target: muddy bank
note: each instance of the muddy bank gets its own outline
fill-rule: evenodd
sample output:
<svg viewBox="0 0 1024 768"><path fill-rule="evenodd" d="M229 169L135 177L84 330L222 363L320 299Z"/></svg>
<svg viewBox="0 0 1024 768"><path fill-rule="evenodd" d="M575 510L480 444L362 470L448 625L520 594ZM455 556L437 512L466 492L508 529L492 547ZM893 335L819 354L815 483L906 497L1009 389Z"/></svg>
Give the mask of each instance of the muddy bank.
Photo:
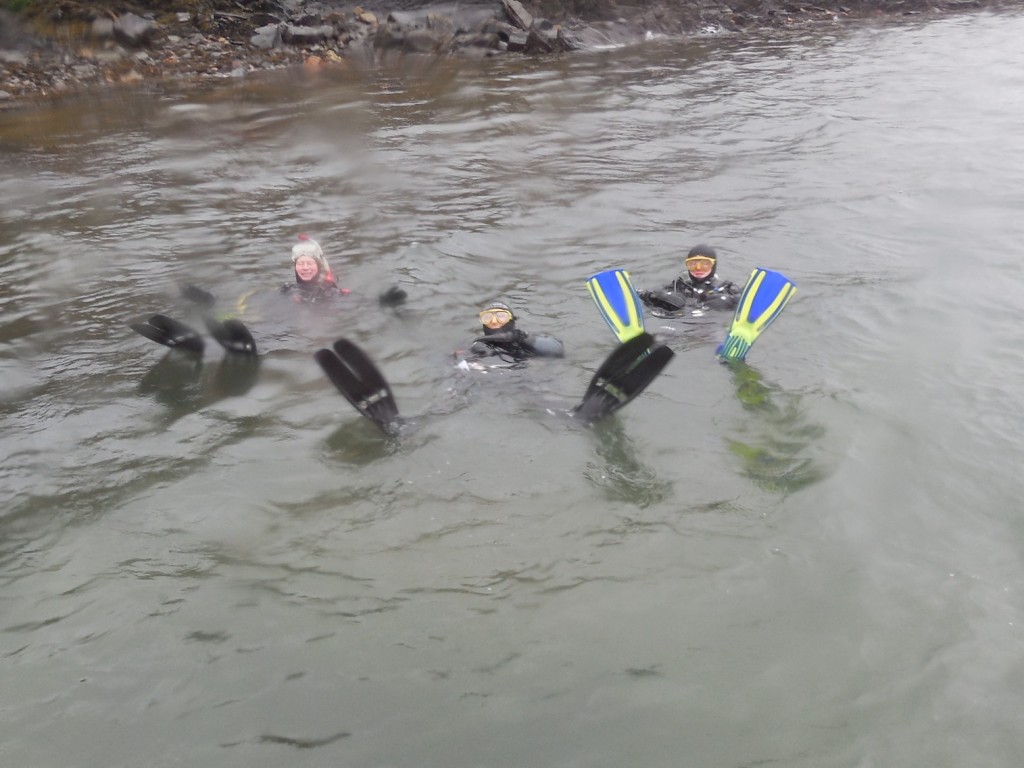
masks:
<svg viewBox="0 0 1024 768"><path fill-rule="evenodd" d="M159 0L92 5L56 0L41 0L19 14L0 8L0 108L111 86L126 86L170 80L182 81L244 77L260 70L290 66L312 69L372 64L385 57L415 55L478 57L519 55L545 56L639 41L653 35L676 37L698 34L731 33L806 25L832 25L865 18L890 19L975 11L1016 5L1010 0L821 0L809 4L793 0L661 0L618 3L613 0L477 0L454 3L425 3L418 0L369 0L359 5L327 0L235 1Z"/></svg>

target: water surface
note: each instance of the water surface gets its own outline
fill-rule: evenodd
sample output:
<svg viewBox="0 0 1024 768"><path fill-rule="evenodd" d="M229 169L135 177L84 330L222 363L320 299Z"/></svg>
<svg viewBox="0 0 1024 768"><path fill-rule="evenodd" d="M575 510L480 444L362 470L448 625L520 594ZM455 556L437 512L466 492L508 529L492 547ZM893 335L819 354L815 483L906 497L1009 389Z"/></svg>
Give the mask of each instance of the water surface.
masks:
<svg viewBox="0 0 1024 768"><path fill-rule="evenodd" d="M1019 128L1024 105L1023 15L1013 13L744 38L713 37L538 61L429 62L215 85L202 90L120 93L0 116L0 456L0 751L4 764L28 766L742 766L1015 766L1022 750L1020 437L1024 420L1015 382L1024 374L1016 324L1024 308L1024 139ZM736 372L714 362L725 318L678 326L649 321L678 355L648 392L609 422L583 430L557 412L574 404L613 342L583 288L587 275L625 265L641 288L674 278L686 249L703 240L718 247L721 275L741 282L755 265L780 269L800 285L796 298ZM182 282L202 284L230 312L239 299L263 353L255 372L224 361L212 344L198 367L132 333L127 325L157 311L195 319L177 293ZM517 307L522 327L562 337L568 356L504 374L460 376L449 356L475 336L477 305L498 295ZM334 391L311 354L343 334L363 345L384 370L415 432L388 443ZM290 277L289 247L299 231L318 238L352 296L338 308L295 307L274 294ZM375 294L394 281L410 293L397 314L377 307Z"/></svg>

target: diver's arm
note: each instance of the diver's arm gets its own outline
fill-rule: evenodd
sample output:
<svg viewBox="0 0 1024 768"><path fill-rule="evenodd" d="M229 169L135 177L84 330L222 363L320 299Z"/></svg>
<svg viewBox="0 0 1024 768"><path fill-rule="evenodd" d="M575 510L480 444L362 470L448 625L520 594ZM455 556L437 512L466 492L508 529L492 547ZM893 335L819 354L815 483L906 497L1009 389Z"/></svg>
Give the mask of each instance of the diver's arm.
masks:
<svg viewBox="0 0 1024 768"><path fill-rule="evenodd" d="M544 334L532 335L525 332L523 337L519 342L522 347L537 356L548 357L564 357L564 345L560 340L552 336Z"/></svg>
<svg viewBox="0 0 1024 768"><path fill-rule="evenodd" d="M502 331L477 338L471 347L471 351L475 351L479 347L488 348L490 354L505 352L513 354L523 352L529 355L548 357L562 357L564 353L564 346L561 341L554 337L544 334L533 335L518 329L507 331Z"/></svg>

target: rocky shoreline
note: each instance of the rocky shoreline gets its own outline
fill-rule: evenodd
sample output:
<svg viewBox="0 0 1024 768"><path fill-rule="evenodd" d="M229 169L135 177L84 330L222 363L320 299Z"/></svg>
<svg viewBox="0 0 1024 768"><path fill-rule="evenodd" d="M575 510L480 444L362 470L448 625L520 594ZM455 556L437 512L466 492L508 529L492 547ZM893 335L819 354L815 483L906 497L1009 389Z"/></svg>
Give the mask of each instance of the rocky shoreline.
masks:
<svg viewBox="0 0 1024 768"><path fill-rule="evenodd" d="M268 68L301 67L312 70L378 61L383 57L415 55L475 57L514 55L544 56L640 41L651 35L676 37L713 32L735 33L873 18L889 20L1014 6L1014 0L822 0L807 4L796 0L634 0L634 5L619 4L612 0L474 0L448 3L417 0L369 0L360 5L330 0L283 0L279 2L210 2L154 0L98 6L59 1L42 3L34 14L17 14L0 8L0 108L28 104L103 87L245 76Z"/></svg>

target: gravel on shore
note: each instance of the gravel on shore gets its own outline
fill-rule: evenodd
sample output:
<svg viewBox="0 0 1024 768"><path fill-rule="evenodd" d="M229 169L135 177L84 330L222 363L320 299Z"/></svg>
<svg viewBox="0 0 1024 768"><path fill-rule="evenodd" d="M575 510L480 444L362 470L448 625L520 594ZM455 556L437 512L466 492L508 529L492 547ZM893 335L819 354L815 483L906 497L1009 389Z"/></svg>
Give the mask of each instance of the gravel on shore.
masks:
<svg viewBox="0 0 1024 768"><path fill-rule="evenodd" d="M515 0L464 0L457 4L411 0L370 0L358 6L330 0L286 0L282 2L203 2L179 0L180 9L166 0L90 6L58 0L45 0L45 11L29 15L0 10L0 108L8 108L107 87L239 77L265 69L342 67L390 55L471 56L558 55L599 45L637 42L651 35L674 37L713 33L741 34L753 30L792 28L803 25L832 25L860 19L891 20L1019 6L1012 0L820 0L810 4L792 0L634 0L630 6L610 0L541 0L537 4Z"/></svg>

